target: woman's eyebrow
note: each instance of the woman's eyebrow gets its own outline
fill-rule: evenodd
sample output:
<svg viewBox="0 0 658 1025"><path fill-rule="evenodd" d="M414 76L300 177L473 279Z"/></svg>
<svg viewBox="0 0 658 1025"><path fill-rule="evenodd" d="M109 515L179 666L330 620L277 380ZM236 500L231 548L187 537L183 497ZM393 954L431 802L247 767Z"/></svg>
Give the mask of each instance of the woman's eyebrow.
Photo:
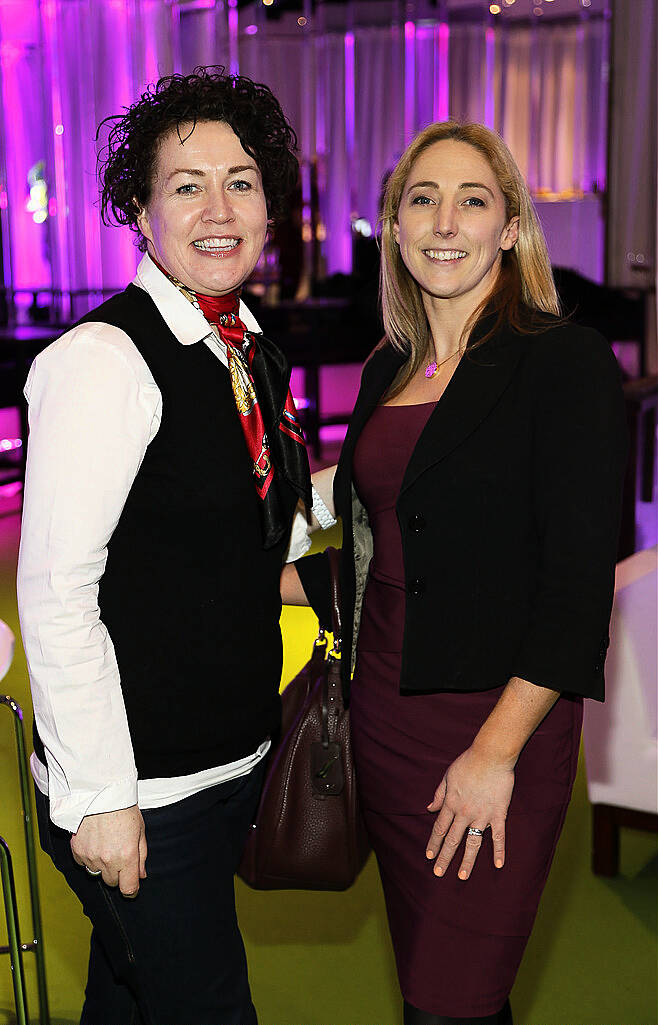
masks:
<svg viewBox="0 0 658 1025"><path fill-rule="evenodd" d="M494 195L491 189L485 184L477 182L464 182L459 185L459 190L466 190L476 188L486 190L494 199ZM429 180L422 180L414 183L408 187L408 192L413 189L422 187L425 188L430 187L438 190L439 186L437 182Z"/></svg>
<svg viewBox="0 0 658 1025"><path fill-rule="evenodd" d="M179 174L187 174L192 176L201 177L205 177L205 172L199 169L193 168L176 168L170 172L166 179L167 183L170 179Z"/></svg>
<svg viewBox="0 0 658 1025"><path fill-rule="evenodd" d="M228 168L228 174L239 173L248 170L258 173L258 169L257 165L253 164L247 164L243 165L238 165Z"/></svg>
<svg viewBox="0 0 658 1025"><path fill-rule="evenodd" d="M482 183L474 182L466 182L460 184L459 189L462 190L476 188L483 189L487 191L495 199L493 192L489 187Z"/></svg>
<svg viewBox="0 0 658 1025"><path fill-rule="evenodd" d="M415 188L422 187L430 187L438 189L439 185L435 182L430 180L422 180L414 183L408 186L408 190L410 191Z"/></svg>
<svg viewBox="0 0 658 1025"><path fill-rule="evenodd" d="M194 168L176 168L170 172L166 180L167 182L172 178L178 174L186 174L197 177L206 177L206 172L200 169ZM245 164L243 165L236 165L228 168L227 172L229 175L250 170L258 174L258 167L254 164Z"/></svg>

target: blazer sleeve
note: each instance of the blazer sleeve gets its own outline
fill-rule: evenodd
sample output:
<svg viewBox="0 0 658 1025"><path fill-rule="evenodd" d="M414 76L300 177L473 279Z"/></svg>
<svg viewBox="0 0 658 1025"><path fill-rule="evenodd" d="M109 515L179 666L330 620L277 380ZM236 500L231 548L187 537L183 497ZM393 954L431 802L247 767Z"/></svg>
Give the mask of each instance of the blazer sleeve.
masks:
<svg viewBox="0 0 658 1025"><path fill-rule="evenodd" d="M331 580L328 555L324 552L306 556L294 562L299 575L302 585L310 604L317 616L322 627L330 631L332 626Z"/></svg>
<svg viewBox="0 0 658 1025"><path fill-rule="evenodd" d="M534 513L539 545L537 583L531 604L529 624L516 659L513 675L555 690L571 692L604 700L603 666L609 641L608 631L613 597L623 481L628 447L625 411L618 364L607 341L595 332L582 328L541 340L539 347L533 476Z"/></svg>

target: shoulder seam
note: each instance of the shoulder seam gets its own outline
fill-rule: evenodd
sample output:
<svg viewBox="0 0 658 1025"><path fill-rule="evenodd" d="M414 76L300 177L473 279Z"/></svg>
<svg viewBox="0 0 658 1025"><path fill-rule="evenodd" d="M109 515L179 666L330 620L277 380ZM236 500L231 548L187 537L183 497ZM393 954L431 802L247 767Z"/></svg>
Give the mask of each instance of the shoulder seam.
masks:
<svg viewBox="0 0 658 1025"><path fill-rule="evenodd" d="M56 347L63 339L73 340L70 336L76 335L75 341L79 343L95 344L112 354L130 370L140 385L157 387L156 383L146 361L128 333L123 328L101 321L89 321L82 324L76 325L60 336L51 344ZM106 331L118 332L118 336L114 339L104 336ZM135 358L131 358L125 350L125 340L129 343L130 350ZM147 373L140 376L139 369Z"/></svg>

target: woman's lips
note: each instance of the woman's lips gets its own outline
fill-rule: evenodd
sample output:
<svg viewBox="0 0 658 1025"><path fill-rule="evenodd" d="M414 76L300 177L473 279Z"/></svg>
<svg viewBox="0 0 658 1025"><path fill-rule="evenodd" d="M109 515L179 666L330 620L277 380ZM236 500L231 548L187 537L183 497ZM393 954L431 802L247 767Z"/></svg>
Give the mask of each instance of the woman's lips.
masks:
<svg viewBox="0 0 658 1025"><path fill-rule="evenodd" d="M194 241L193 246L196 251L214 258L223 258L231 255L235 253L243 241L240 237L228 236L226 237L212 237Z"/></svg>
<svg viewBox="0 0 658 1025"><path fill-rule="evenodd" d="M468 255L466 251L454 249L450 250L426 249L422 251L426 257L436 263L441 263L449 265L453 265L461 261Z"/></svg>

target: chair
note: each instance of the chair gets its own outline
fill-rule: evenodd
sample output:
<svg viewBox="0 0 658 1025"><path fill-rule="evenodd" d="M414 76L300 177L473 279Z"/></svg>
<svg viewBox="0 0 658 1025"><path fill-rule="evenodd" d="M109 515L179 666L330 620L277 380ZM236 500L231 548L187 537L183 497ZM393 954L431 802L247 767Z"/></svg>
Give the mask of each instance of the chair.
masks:
<svg viewBox="0 0 658 1025"><path fill-rule="evenodd" d="M35 850L32 826L29 779L23 724L23 714L19 705L9 696L0 696L0 705L9 709L13 715L17 750L26 853L34 938L31 942L21 944L11 853L5 840L0 835L0 871L9 945L0 947L0 954L9 954L11 967L16 1015L16 1025L28 1025L27 1001L22 954L29 951L34 952L36 959L37 980L39 1007L39 1025L50 1025L45 969L45 962L38 889ZM14 646L14 637L10 628L0 619L0 680L5 676L12 662Z"/></svg>
<svg viewBox="0 0 658 1025"><path fill-rule="evenodd" d="M606 671L607 697L605 704L586 702L584 721L584 743L589 794L593 816L592 869L597 875L612 876L619 872L619 826L658 831L658 653L657 649L658 615L658 546L635 554L618 564L611 627L611 640Z"/></svg>

